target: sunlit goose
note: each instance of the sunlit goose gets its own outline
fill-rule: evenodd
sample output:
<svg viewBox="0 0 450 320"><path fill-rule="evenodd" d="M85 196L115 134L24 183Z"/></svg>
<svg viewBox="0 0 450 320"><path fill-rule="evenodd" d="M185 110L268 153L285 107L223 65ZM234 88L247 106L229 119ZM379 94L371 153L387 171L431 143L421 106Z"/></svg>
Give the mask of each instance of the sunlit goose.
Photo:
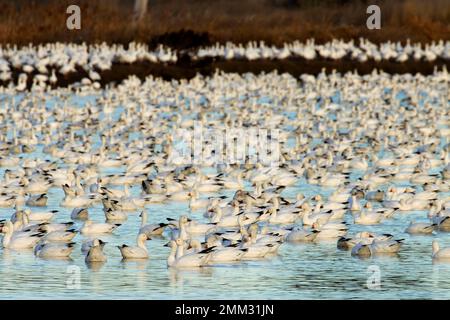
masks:
<svg viewBox="0 0 450 320"><path fill-rule="evenodd" d="M35 225L25 227L25 229L29 229L34 230L34 229L48 233L50 233L56 231L66 231L70 230L73 226L74 222L51 223L45 222L44 223L40 223Z"/></svg>
<svg viewBox="0 0 450 320"><path fill-rule="evenodd" d="M145 245L146 240L150 240L152 239L148 238L146 234L140 233L137 237L136 244L137 242L137 246L129 246L125 244L118 246L122 255L123 259L148 259L149 256L147 247Z"/></svg>
<svg viewBox="0 0 450 320"><path fill-rule="evenodd" d="M425 210L429 208L430 206L430 202L429 200L409 199L403 199L398 202L397 208L402 211L421 210Z"/></svg>
<svg viewBox="0 0 450 320"><path fill-rule="evenodd" d="M142 211L140 215L141 219L141 226L138 233L142 233L147 235L147 237L156 236L162 235L165 229L169 224L165 223L153 224L147 224L147 213L144 209L144 211Z"/></svg>
<svg viewBox="0 0 450 320"><path fill-rule="evenodd" d="M53 218L55 214L59 212L58 210L53 210L46 212L45 211L39 212L33 212L29 209L27 208L23 211L25 211L25 214L27 214L29 220L32 221L49 221Z"/></svg>
<svg viewBox="0 0 450 320"><path fill-rule="evenodd" d="M2 232L4 235L2 243L4 248L13 249L26 249L33 248L41 239L44 235L43 233L25 232L19 232L13 230L13 224L8 220L2 228Z"/></svg>
<svg viewBox="0 0 450 320"><path fill-rule="evenodd" d="M346 235L348 230L348 227L343 223L331 222L327 222L323 224L321 224L317 222L315 222L312 226L313 230L315 230L319 231L316 236L314 240L331 239L341 237Z"/></svg>
<svg viewBox="0 0 450 320"><path fill-rule="evenodd" d="M186 224L192 220L185 215L181 215L177 224L174 220L175 219L168 218L166 219L170 222L169 227L173 227L171 229L171 237L173 240L180 239L184 241L190 238L190 237L186 229Z"/></svg>
<svg viewBox="0 0 450 320"><path fill-rule="evenodd" d="M193 268L206 266L208 262L209 256L209 252L211 252L213 248L210 248L203 251L188 254L184 255L184 240L178 239L175 241L171 240L169 244L171 249L167 262L168 267L181 268Z"/></svg>
<svg viewBox="0 0 450 320"><path fill-rule="evenodd" d="M286 241L291 242L309 242L314 241L317 235L320 231L314 229L310 231L305 230L300 228L292 230L290 233L288 233L286 237Z"/></svg>
<svg viewBox="0 0 450 320"><path fill-rule="evenodd" d="M189 206L192 209L190 210L194 210L202 208L206 208L210 204L210 200L208 199L201 199L199 198L199 194L197 190L193 191L192 192L192 198L190 199Z"/></svg>
<svg viewBox="0 0 450 320"><path fill-rule="evenodd" d="M76 236L77 232L75 229L68 229L70 230L62 231L52 231L46 234L44 239L50 242L69 242Z"/></svg>
<svg viewBox="0 0 450 320"><path fill-rule="evenodd" d="M86 195L84 196L80 196L70 197L72 196L67 197L67 196L61 201L60 205L64 207L72 207L70 208L84 207L86 208L91 206L96 200L96 197L91 195Z"/></svg>
<svg viewBox="0 0 450 320"><path fill-rule="evenodd" d="M406 229L405 232L411 234L431 234L434 230L437 225L438 224L433 224L421 222L416 222L413 220Z"/></svg>
<svg viewBox="0 0 450 320"><path fill-rule="evenodd" d="M205 234L210 232L214 232L217 228L217 223L200 223L194 220L192 220L186 223L186 230L189 234L194 235Z"/></svg>
<svg viewBox="0 0 450 320"><path fill-rule="evenodd" d="M337 248L345 250L347 250L351 249L359 243L366 244L371 244L375 238L377 238L381 240L385 240L393 237L390 235L384 235L380 237L370 232L364 231L360 232L353 237L340 237L337 242Z"/></svg>
<svg viewBox="0 0 450 320"><path fill-rule="evenodd" d="M234 262L240 261L245 253L248 249L244 248L228 247L216 247L210 252L208 260L208 264L216 264Z"/></svg>
<svg viewBox="0 0 450 320"><path fill-rule="evenodd" d="M95 223L91 220L86 220L83 226L79 231L83 234L94 234L109 233L113 232L116 228L120 226L120 224L99 223Z"/></svg>
<svg viewBox="0 0 450 320"><path fill-rule="evenodd" d="M354 220L355 224L369 225L378 224L383 218L383 217L382 213L374 211L369 211L366 209L364 209L354 216Z"/></svg>
<svg viewBox="0 0 450 320"><path fill-rule="evenodd" d="M246 235L243 235L241 245L238 247L241 249L247 249L242 257L242 260L248 260L258 258L262 258L268 255L271 251L271 247L273 247L273 244L265 244L261 245L257 244L253 244L250 237Z"/></svg>
<svg viewBox="0 0 450 320"><path fill-rule="evenodd" d="M295 222L300 217L298 213L299 211L295 213L287 212L281 213L277 212L280 211L273 207L269 209L269 210L271 214L268 220L270 224L291 224Z"/></svg>
<svg viewBox="0 0 450 320"><path fill-rule="evenodd" d="M354 195L352 195L349 202L350 204L350 210L353 211L360 211L361 209L360 200Z"/></svg>

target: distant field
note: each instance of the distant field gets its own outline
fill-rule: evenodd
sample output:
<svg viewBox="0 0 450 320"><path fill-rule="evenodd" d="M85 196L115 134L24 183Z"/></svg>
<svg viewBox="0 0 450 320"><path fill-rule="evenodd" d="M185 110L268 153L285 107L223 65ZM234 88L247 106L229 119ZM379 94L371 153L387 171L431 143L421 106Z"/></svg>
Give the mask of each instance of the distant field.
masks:
<svg viewBox="0 0 450 320"><path fill-rule="evenodd" d="M26 0L0 0L0 43L22 44L60 41L65 42L89 42L127 43L134 40L154 44L161 42L177 47L189 47L227 41L246 42L253 40L263 40L270 44L279 45L286 41L303 40L314 37L319 43L336 38L346 39L364 37L376 42L389 40L404 41L409 38L414 42L425 42L450 38L450 1L444 0L353 1L349 0L331 1L241 0L149 0L149 12L139 26L131 23L133 1L119 0L42 0L38 1ZM69 4L79 4L82 11L82 29L78 31L68 31L64 25L67 17L66 9ZM369 4L379 4L382 10L382 30L367 30L366 25L366 9ZM183 29L195 32L190 34L170 35Z"/></svg>

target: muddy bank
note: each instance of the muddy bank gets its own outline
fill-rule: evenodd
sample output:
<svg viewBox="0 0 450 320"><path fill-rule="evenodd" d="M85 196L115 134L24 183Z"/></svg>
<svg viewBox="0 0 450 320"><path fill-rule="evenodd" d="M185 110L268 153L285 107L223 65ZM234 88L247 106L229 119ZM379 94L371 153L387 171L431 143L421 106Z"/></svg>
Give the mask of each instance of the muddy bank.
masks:
<svg viewBox="0 0 450 320"><path fill-rule="evenodd" d="M196 61L191 60L188 55L184 55L174 64L153 63L146 61L137 62L132 64L114 63L111 69L105 71L97 70L101 76L100 83L103 87L108 84L118 84L132 74L143 80L150 75L168 80L192 79L196 74L208 76L219 70L230 73L245 73L249 72L257 74L263 72L267 73L276 70L280 73L288 73L295 77L305 73L316 75L324 70L329 73L335 70L342 73L357 70L359 74L367 74L372 72L375 68L391 74L418 73L426 75L431 74L437 68L441 69L444 65L450 70L450 60L438 59L434 62L418 61L411 61L404 63L400 63L393 61L385 61L377 62L373 61L361 62L349 59L335 60L320 59L310 60L299 58L294 58L282 60L256 60L252 61L242 60L204 59ZM65 87L80 81L88 76L86 71L80 68L76 71L65 75L57 74L58 80L54 87ZM19 74L19 70L13 70L13 79L16 84ZM28 88L32 86L32 77L28 76ZM6 85L0 81L0 85Z"/></svg>

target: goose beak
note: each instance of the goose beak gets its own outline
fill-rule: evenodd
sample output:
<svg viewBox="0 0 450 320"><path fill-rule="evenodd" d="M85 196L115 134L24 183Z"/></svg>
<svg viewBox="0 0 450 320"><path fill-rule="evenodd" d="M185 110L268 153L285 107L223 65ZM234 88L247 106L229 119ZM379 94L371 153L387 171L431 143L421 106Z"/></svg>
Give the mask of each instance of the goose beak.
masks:
<svg viewBox="0 0 450 320"><path fill-rule="evenodd" d="M169 247L170 243L169 242L163 245L165 247Z"/></svg>

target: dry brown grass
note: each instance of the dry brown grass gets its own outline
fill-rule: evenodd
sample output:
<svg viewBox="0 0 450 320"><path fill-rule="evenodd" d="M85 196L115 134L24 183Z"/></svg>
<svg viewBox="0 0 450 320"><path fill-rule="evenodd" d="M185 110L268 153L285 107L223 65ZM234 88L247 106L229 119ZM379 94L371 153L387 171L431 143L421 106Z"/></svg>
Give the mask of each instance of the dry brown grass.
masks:
<svg viewBox="0 0 450 320"><path fill-rule="evenodd" d="M450 2L446 0L427 0L368 1L358 0L339 5L326 1L302 0L299 7L287 7L275 5L273 0L150 0L150 9L143 22L135 28L131 23L132 7L122 4L127 0L22 0L16 1L0 0L0 43L26 44L58 41L69 42L112 42L127 43L133 40L148 42L156 36L185 29L197 32L206 32L212 42L220 41L246 42L252 40L261 40L278 45L286 41L303 40L313 37L319 42L327 41L336 38L346 39L364 37L376 42L389 40L404 41L409 38L414 42L425 42L442 39L446 40L450 38ZM78 31L70 31L66 29L66 9L69 4L79 4L82 12L82 29ZM380 4L382 12L382 30L368 30L365 25L367 16L365 7L369 4Z"/></svg>

